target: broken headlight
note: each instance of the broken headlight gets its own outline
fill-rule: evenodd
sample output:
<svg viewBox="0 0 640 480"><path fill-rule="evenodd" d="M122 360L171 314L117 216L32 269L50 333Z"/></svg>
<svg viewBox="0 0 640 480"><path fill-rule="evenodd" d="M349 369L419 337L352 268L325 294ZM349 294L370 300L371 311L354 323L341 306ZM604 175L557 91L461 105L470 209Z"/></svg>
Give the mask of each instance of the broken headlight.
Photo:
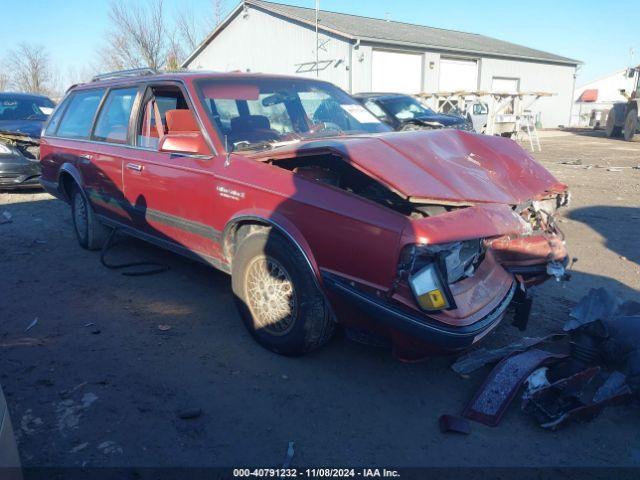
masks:
<svg viewBox="0 0 640 480"><path fill-rule="evenodd" d="M2 143L0 143L0 155L15 155L15 153L13 149L9 146Z"/></svg>
<svg viewBox="0 0 640 480"><path fill-rule="evenodd" d="M399 264L399 270L408 274L408 281L414 295L421 308L432 311L450 308L454 308L454 302L448 287L451 284L473 275L484 254L484 247L481 238L472 240L434 245L410 245L403 250Z"/></svg>
<svg viewBox="0 0 640 480"><path fill-rule="evenodd" d="M450 307L449 302L447 299L447 292L444 290L436 264L433 263L426 266L409 278L409 283L416 300L422 309L430 311L440 310Z"/></svg>

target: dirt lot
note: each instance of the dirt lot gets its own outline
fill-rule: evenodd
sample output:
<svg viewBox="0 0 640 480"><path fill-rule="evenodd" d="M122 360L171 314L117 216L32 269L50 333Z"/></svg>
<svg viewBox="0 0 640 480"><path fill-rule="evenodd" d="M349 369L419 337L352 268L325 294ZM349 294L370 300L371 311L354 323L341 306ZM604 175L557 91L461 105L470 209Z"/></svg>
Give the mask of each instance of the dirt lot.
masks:
<svg viewBox="0 0 640 480"><path fill-rule="evenodd" d="M640 411L625 407L611 408L591 423L575 425L556 433L541 430L514 405L497 429L474 424L470 436L444 436L437 429L437 418L443 413L457 414L482 381L487 369L465 381L448 369L451 359L437 359L421 364L400 364L386 351L355 344L340 334L321 351L300 359L283 358L261 349L246 333L233 304L228 277L206 267L131 240L113 252L113 260L156 259L170 266L170 271L155 276L127 277L99 265L99 254L81 250L74 239L68 206L44 193L0 193L0 211L9 210L14 222L0 225L0 320L0 381L7 395L24 466L194 466L281 465L290 440L296 442L292 466L346 465L443 466L640 466ZM528 336L559 330L572 304L593 287L606 286L628 299L638 299L640 285L640 169L640 142L609 141L600 134L563 134L546 135L542 140L544 152L535 155L561 180L572 186L573 202L561 220L572 255L579 257L572 280L564 286L550 282L538 290ZM498 346L518 336L518 331L506 320L487 342ZM177 415L185 409L202 409L199 418L184 420ZM583 165L569 166L558 162L577 160ZM37 317L38 323L26 333L25 329Z"/></svg>

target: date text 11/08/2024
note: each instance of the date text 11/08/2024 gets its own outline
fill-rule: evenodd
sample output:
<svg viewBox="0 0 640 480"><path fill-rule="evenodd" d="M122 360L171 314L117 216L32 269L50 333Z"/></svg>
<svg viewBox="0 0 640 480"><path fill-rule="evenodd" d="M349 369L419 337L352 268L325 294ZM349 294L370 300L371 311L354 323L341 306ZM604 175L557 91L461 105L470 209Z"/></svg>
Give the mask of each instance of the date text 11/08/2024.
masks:
<svg viewBox="0 0 640 480"><path fill-rule="evenodd" d="M259 478L352 478L360 477L365 478L399 478L400 474L397 470L381 468L364 468L360 469L348 468L309 468L305 469L287 468L272 468L242 469L233 469L233 476L236 478L250 477Z"/></svg>

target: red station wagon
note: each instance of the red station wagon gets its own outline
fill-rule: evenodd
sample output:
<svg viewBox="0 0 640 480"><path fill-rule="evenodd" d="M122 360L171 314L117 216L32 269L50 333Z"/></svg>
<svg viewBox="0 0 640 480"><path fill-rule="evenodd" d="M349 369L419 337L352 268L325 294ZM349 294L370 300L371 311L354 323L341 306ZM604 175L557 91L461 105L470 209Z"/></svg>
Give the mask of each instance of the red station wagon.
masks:
<svg viewBox="0 0 640 480"><path fill-rule="evenodd" d="M304 78L238 73L191 73L153 74L144 70L114 73L71 88L47 123L41 144L42 184L50 193L70 203L76 235L82 248L100 249L112 228L206 263L230 274L238 308L249 331L260 344L280 354L303 354L327 342L338 322L357 338L393 346L394 353L404 359L462 350L477 342L498 325L511 301L527 288L553 276L562 277L568 259L563 239L554 221L555 209L568 203L568 189L512 140L454 130L393 132L345 92L327 82Z"/></svg>

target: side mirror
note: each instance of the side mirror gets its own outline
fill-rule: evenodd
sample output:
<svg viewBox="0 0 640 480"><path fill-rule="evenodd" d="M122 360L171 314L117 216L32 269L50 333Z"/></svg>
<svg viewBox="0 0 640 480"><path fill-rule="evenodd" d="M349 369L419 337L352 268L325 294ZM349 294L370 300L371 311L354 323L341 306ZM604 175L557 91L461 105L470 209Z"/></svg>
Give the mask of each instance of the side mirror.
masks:
<svg viewBox="0 0 640 480"><path fill-rule="evenodd" d="M211 153L209 148L201 132L178 132L174 133L165 134L161 139L159 143L159 151L167 153L179 153L197 155L210 155Z"/></svg>

